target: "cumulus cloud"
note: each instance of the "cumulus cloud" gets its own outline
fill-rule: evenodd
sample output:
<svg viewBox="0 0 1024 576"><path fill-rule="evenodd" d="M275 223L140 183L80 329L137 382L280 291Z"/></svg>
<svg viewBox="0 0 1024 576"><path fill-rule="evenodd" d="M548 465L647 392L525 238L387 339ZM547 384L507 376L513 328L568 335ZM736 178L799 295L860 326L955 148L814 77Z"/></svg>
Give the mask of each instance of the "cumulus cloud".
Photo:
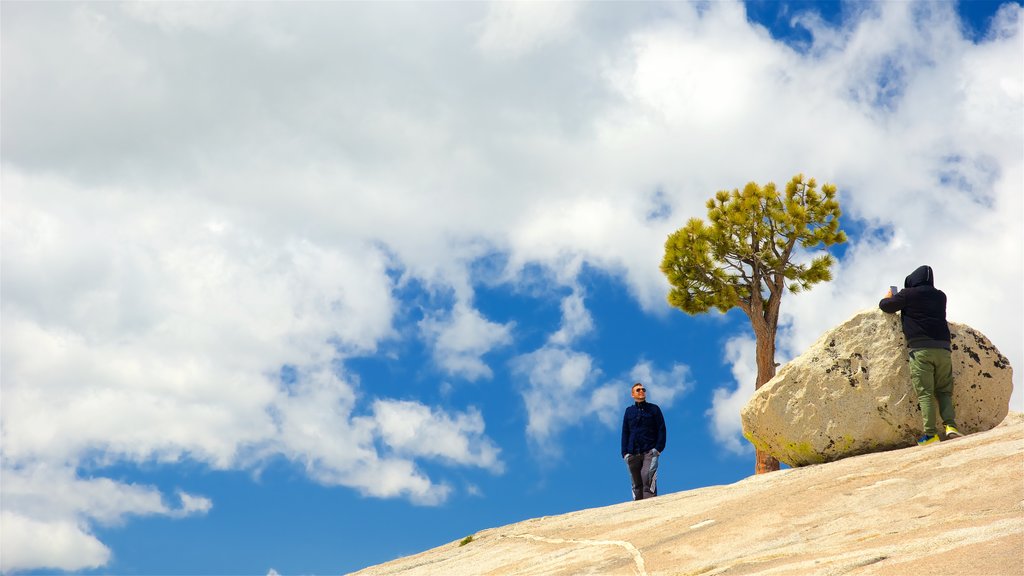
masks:
<svg viewBox="0 0 1024 576"><path fill-rule="evenodd" d="M5 467L3 471L3 510L0 517L4 539L0 569L5 572L36 568L71 570L101 567L109 561L111 551L91 533L90 524L119 525L130 517L154 515L181 517L208 512L213 503L207 498L178 491L178 505L169 504L157 488L120 483L107 478L80 478L72 467L54 467L45 463L34 463L23 467Z"/></svg>
<svg viewBox="0 0 1024 576"><path fill-rule="evenodd" d="M642 359L631 371L629 377L631 381L644 383L648 390L648 397L660 405L667 407L672 406L676 400L684 395L692 389L693 383L690 374L690 368L682 364L673 364L669 370L665 371L657 369L651 362Z"/></svg>
<svg viewBox="0 0 1024 576"><path fill-rule="evenodd" d="M33 569L55 569L69 571L103 567L108 563L111 553L108 547L74 521L42 521L3 509L0 513L0 526L5 534L3 558L0 562L0 569L6 572Z"/></svg>
<svg viewBox="0 0 1024 576"><path fill-rule="evenodd" d="M4 172L3 369L4 373L3 436L5 522L29 534L45 525L68 537L51 542L65 551L63 555L25 547L27 567L31 558L80 558L81 564L59 566L74 570L104 564L110 553L89 532L89 524L111 520L100 510L67 513L40 526L36 508L11 507L12 479L22 467L104 465L119 461L172 463L187 458L221 469L257 465L260 458L280 454L305 465L313 478L380 497L406 497L419 504L443 502L449 489L427 477L410 459L423 454L392 456L378 454L374 445L377 423L358 418L351 385L330 374L326 366L340 356L372 353L379 342L394 336L389 255L362 241L345 249L327 248L303 237L278 239L233 220L225 207L200 200L137 197L127 190L73 186L67 179L35 176L7 167ZM466 433L477 460L450 458L449 463L501 471L496 449L482 433L482 416L457 414L447 437L458 443ZM160 495L152 491L131 499L121 490L122 515L159 514L173 517L205 512L212 502L181 492L178 510L159 506ZM283 365L299 367L296 381L283 388L278 376ZM98 505L104 492L76 487L71 492ZM446 431L447 415L436 411L430 427L430 432ZM24 489L46 495L44 484L34 483ZM20 555L13 554L9 566L21 566ZM354 449L333 451L337 444Z"/></svg>
<svg viewBox="0 0 1024 576"><path fill-rule="evenodd" d="M587 308L582 294L577 286L571 294L563 299L561 304L562 318L562 324L559 330L550 336L549 343L553 345L569 345L578 338L592 332L594 328L593 318Z"/></svg>
<svg viewBox="0 0 1024 576"><path fill-rule="evenodd" d="M480 26L478 45L486 53L497 56L514 57L526 54L549 43L564 38L571 29L575 15L579 7L572 3L546 3L518 1L493 3L489 5L487 14Z"/></svg>
<svg viewBox="0 0 1024 576"><path fill-rule="evenodd" d="M489 321L476 310L464 304L459 303L445 316L424 318L420 323L421 332L428 341L432 343L435 359L445 371L454 376L460 376L469 380L488 379L493 376L492 370L480 357L495 348L511 343L511 333L514 323L500 324Z"/></svg>
<svg viewBox="0 0 1024 576"><path fill-rule="evenodd" d="M402 497L420 505L435 505L444 501L452 490L447 483L434 481L416 464L416 459L437 459L451 465L479 467L501 474L504 465L499 456L500 450L484 433L483 417L475 410L453 415L418 402L377 399L368 414L357 414L354 387L329 370L320 369L302 372L270 408L279 432L264 444L261 452L266 455L281 454L303 465L311 477L325 484L350 487L370 496L385 498ZM382 452L375 446L379 438L390 450Z"/></svg>
<svg viewBox="0 0 1024 576"><path fill-rule="evenodd" d="M384 258L364 250L356 257L299 240L270 245L267 239L221 225L211 228L206 223L214 208L131 198L127 193L80 190L73 197L65 184L32 183L5 171L5 215L13 218L4 230L5 256L4 299L5 457L36 456L73 460L75 455L97 447L141 461L153 457L172 461L187 454L222 468L234 462L240 445L258 441L274 431L264 407L274 399L276 383L267 373L280 365L323 363L334 357L338 350L371 351L379 339L389 336L392 306ZM61 205L61 215L44 207L50 201Z"/></svg>
<svg viewBox="0 0 1024 576"><path fill-rule="evenodd" d="M585 399L592 393L593 382L600 374L600 370L593 366L593 360L589 354L558 347L546 347L515 359L515 369L526 382L526 388L522 392L528 415L527 436L538 443L551 438L567 426L578 422L587 415L585 411L566 411L561 408L565 405L579 405L577 400L584 399L583 406L591 403Z"/></svg>
<svg viewBox="0 0 1024 576"><path fill-rule="evenodd" d="M380 435L384 442L399 454L420 458L437 458L465 465L475 465L499 473L503 471L503 465L498 456L501 450L484 435L484 421L479 411L475 409L452 416L416 402L379 400L373 404L373 416Z"/></svg>

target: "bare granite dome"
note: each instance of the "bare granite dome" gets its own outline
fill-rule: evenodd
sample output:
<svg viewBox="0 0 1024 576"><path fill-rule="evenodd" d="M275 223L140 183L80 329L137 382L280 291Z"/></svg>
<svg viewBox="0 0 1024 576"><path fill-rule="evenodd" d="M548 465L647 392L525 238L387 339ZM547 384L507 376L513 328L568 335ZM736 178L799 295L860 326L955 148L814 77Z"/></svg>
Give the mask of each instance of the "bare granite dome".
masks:
<svg viewBox="0 0 1024 576"><path fill-rule="evenodd" d="M480 531L469 538L357 572L360 576L577 575L625 576L730 575L817 575L898 576L941 573L947 576L1018 576L1024 573L1024 415L1012 412L999 427L951 441L872 454L749 477L736 483L664 495L656 498L542 518Z"/></svg>

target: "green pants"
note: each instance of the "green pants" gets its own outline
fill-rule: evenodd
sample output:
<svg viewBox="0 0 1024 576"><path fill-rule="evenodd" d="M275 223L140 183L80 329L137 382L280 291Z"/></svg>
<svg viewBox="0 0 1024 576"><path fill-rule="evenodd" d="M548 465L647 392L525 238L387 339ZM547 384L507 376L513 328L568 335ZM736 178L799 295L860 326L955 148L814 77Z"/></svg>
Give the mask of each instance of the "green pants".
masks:
<svg viewBox="0 0 1024 576"><path fill-rule="evenodd" d="M924 435L936 435L936 402L938 405L939 414L945 426L955 426L955 411L952 398L953 386L951 355L949 350L934 348L910 350L910 369L912 383L917 394L924 425Z"/></svg>

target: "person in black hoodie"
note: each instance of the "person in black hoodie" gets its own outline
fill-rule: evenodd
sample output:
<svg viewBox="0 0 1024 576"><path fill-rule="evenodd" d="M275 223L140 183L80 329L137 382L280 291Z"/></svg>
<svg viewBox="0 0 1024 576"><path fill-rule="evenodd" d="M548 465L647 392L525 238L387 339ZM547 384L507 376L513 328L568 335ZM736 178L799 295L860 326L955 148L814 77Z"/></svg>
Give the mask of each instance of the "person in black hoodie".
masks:
<svg viewBox="0 0 1024 576"><path fill-rule="evenodd" d="M646 401L646 389L642 383L636 382L631 388L631 395L635 402L626 408L623 419L621 446L621 453L629 471L632 485L633 501L657 496L657 473L659 456L664 450L667 438L664 418L659 407Z"/></svg>
<svg viewBox="0 0 1024 576"><path fill-rule="evenodd" d="M909 349L911 380L917 395L923 419L924 433L918 440L918 445L925 445L939 440L936 429L936 404L948 438L955 438L961 435L956 426L954 405L952 400L953 382L950 346L951 338L946 318L947 297L942 291L935 288L933 271L930 266L922 265L905 278L905 288L894 295L891 289L879 303L879 308L886 313L901 312L902 329Z"/></svg>

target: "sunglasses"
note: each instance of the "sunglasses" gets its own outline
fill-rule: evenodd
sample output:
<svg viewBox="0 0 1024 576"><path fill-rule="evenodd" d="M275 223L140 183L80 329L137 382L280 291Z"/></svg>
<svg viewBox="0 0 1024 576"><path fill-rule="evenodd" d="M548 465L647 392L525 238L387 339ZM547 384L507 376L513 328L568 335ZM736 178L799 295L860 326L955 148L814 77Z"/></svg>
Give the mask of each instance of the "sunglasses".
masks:
<svg viewBox="0 0 1024 576"><path fill-rule="evenodd" d="M646 388L641 387L638 387L633 389L634 393L635 392L639 391L644 392L646 391Z"/></svg>

